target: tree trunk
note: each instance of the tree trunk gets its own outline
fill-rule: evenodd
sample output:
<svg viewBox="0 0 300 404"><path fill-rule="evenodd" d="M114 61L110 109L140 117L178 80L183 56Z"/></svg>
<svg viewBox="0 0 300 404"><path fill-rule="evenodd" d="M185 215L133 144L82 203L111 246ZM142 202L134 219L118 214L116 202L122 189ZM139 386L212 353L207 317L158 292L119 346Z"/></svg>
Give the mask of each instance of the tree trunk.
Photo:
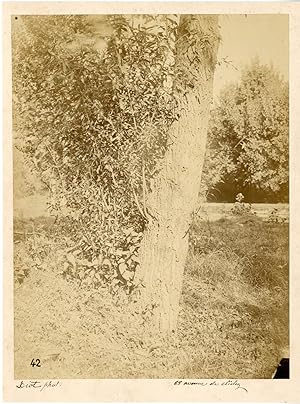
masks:
<svg viewBox="0 0 300 404"><path fill-rule="evenodd" d="M159 174L154 179L152 188L147 201L147 210L155 219L148 224L140 250L140 269L136 275L136 280L142 284L141 293L142 304L153 312L154 325L161 331L169 333L176 329L184 269L188 248L188 230L191 223L191 216L197 204L206 144L210 105L212 100L212 91L213 77L219 41L217 16L201 15L185 15L180 17L176 47L174 91L178 101L178 119L170 129L169 141L170 145L163 160L160 164Z"/></svg>

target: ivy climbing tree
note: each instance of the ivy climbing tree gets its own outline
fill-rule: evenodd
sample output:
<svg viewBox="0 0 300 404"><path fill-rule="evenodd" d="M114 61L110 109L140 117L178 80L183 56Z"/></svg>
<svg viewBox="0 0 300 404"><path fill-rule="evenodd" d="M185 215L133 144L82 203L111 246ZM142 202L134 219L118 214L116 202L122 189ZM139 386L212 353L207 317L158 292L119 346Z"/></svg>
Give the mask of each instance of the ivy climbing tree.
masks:
<svg viewBox="0 0 300 404"><path fill-rule="evenodd" d="M182 278L188 243L188 231L192 213L196 205L204 156L213 78L219 39L218 35L217 16L187 15L183 16L99 16L96 22L86 16L23 16L15 24L13 53L14 85L14 116L15 130L21 140L20 147L39 173L49 190L51 208L61 219L62 230L68 235L69 246L67 257L70 264L65 267L68 276L98 287L105 285L114 293L140 294L141 307L152 311L155 327L168 333L176 328ZM94 28L96 24L109 27L109 34L103 40L105 44L101 49L96 46L98 31Z"/></svg>

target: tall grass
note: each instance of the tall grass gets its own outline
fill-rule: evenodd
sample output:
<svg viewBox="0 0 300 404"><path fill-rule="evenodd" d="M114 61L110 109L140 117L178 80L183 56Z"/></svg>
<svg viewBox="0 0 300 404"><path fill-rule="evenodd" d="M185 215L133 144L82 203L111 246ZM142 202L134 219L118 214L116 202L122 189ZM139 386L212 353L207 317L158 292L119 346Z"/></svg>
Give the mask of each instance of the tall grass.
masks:
<svg viewBox="0 0 300 404"><path fill-rule="evenodd" d="M199 220L193 224L190 236L190 249L186 265L178 329L178 334L166 339L144 326L147 321L139 311L138 302L132 302L130 306L125 306L114 298L104 289L91 289L62 278L62 258L67 244L50 220L38 219L30 223L16 221L15 272L27 268L21 284L17 280L15 290L15 377L20 378L36 377L36 369L29 367L32 357L40 357L43 365L38 377L101 378L267 378L271 376L280 356L281 349L288 345L288 224L267 223L255 218L241 218L208 223ZM32 234L32 225L35 229L34 240Z"/></svg>

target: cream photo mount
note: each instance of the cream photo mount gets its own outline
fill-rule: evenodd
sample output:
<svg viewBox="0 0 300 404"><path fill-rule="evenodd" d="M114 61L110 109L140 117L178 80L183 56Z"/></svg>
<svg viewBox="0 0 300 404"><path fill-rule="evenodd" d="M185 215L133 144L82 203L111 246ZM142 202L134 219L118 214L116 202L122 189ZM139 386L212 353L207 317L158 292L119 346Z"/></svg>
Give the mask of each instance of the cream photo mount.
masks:
<svg viewBox="0 0 300 404"><path fill-rule="evenodd" d="M209 402L238 402L251 401L296 402L300 396L300 386L298 381L300 376L300 349L298 340L300 319L300 314L297 308L299 304L300 278L297 267L300 257L300 239L299 235L300 219L297 210L299 203L299 159L297 155L300 148L300 128L299 105L300 83L300 3L278 2L274 3L264 2L259 3L251 2L190 3L186 2L105 2L101 3L83 2L3 2L3 37L4 85L3 104L4 129L3 133L4 185L4 200L3 204L4 220L4 280L3 284L4 304L4 400L9 401L137 401ZM290 321L290 378L286 380L224 379L79 379L38 379L38 371L36 379L21 380L14 378L14 295L13 272L13 188L12 121L12 92L11 17L21 15L61 15L64 14L216 14L223 15L246 14L284 14L289 16L289 56L290 130L289 142L290 158L290 225L289 229L290 263L289 283L290 287L290 303L289 307Z"/></svg>

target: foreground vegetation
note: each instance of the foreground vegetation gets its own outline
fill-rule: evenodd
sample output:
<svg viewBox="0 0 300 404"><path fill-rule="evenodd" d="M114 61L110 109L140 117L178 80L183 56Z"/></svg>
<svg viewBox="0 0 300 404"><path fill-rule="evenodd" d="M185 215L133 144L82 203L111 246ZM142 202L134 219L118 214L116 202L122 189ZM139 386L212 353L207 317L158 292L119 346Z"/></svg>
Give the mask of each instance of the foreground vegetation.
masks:
<svg viewBox="0 0 300 404"><path fill-rule="evenodd" d="M64 259L69 242L52 219L15 220L15 378L22 378L256 378L270 378L283 349L288 343L288 224L264 222L253 215L244 215L231 219L224 219L214 222L196 220L190 230L190 246L185 272L178 334L165 339L159 335L152 335L147 325L147 313L135 315L135 304L138 312L138 302L134 301L127 305L121 295L113 296L103 287L96 288L77 279L69 279L64 270ZM41 360L42 367L30 367L33 357Z"/></svg>

